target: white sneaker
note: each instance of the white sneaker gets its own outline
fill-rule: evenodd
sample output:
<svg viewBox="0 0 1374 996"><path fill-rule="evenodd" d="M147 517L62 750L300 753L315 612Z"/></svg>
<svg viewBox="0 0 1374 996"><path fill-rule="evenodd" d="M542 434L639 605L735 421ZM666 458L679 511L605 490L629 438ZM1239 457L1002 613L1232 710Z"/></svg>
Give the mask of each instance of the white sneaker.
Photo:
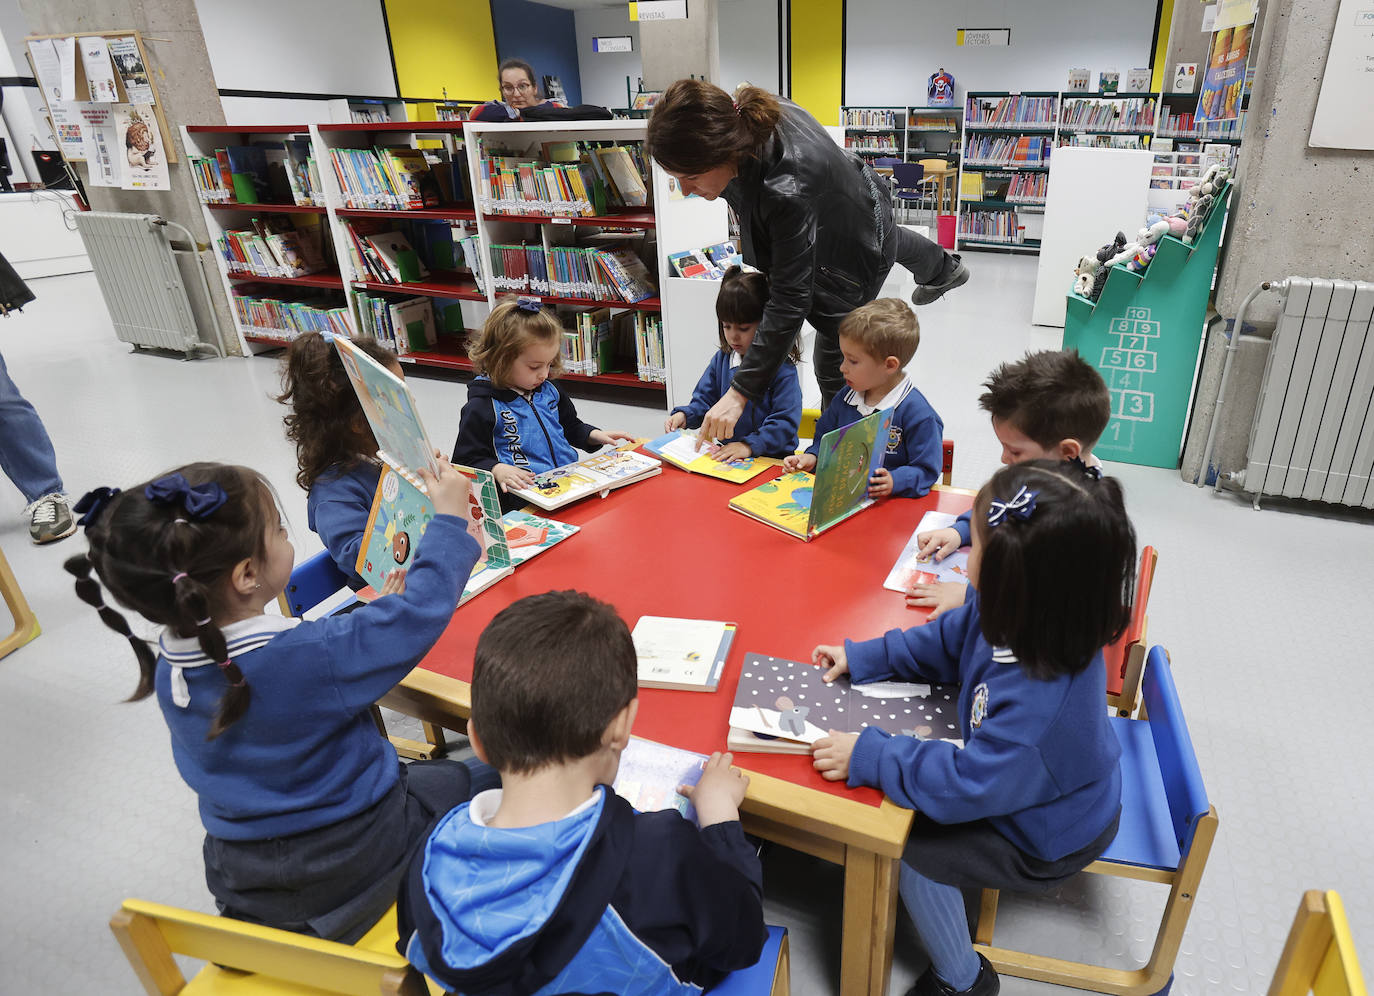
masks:
<svg viewBox="0 0 1374 996"><path fill-rule="evenodd" d="M52 493L42 497L31 504L25 511L31 515L30 526L31 541L35 544L43 544L60 540L74 533L77 528L68 497L60 493Z"/></svg>

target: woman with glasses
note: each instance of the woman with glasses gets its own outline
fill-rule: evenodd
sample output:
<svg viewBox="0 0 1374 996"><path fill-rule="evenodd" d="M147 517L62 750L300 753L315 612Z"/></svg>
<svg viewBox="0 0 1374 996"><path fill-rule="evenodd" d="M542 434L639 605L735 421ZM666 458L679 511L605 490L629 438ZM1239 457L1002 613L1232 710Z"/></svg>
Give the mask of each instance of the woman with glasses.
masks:
<svg viewBox="0 0 1374 996"><path fill-rule="evenodd" d="M501 62L498 70L501 95L500 101L491 101L474 110L471 116L473 120L490 121L520 120L525 110L535 107L562 107L557 102L543 99L535 81L534 69L526 61L512 57Z"/></svg>

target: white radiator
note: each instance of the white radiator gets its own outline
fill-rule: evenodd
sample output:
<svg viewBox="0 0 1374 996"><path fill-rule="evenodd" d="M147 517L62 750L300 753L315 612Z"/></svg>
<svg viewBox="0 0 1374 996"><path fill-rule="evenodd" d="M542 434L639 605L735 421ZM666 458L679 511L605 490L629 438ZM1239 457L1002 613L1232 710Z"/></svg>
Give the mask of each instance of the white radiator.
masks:
<svg viewBox="0 0 1374 996"><path fill-rule="evenodd" d="M168 223L156 215L103 212L79 212L74 216L119 340L135 346L182 351L189 357L197 350L217 348L201 342L195 318L167 232Z"/></svg>
<svg viewBox="0 0 1374 996"><path fill-rule="evenodd" d="M1236 479L1244 491L1257 496L1283 496L1374 509L1374 324L1374 282L1291 277L1273 287L1283 294L1282 313L1272 341L1251 432L1246 467Z"/></svg>

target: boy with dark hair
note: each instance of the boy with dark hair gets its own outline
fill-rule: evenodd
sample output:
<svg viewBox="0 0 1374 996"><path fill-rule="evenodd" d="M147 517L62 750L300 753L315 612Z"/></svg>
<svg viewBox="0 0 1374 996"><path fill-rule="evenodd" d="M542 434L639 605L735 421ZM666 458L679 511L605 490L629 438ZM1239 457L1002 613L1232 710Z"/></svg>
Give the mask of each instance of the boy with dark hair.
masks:
<svg viewBox="0 0 1374 996"><path fill-rule="evenodd" d="M1028 353L1020 360L998 366L984 383L985 392L979 398L980 407L990 414L993 430L1002 445L1002 463L1007 466L1034 459L1081 460L1087 468L1100 468L1100 462L1090 453L1110 420L1111 397L1101 375L1073 349ZM952 526L918 534L919 556L940 560L971 542L969 512L962 514ZM932 609L931 619L965 602L966 584L939 582L915 585L908 593L908 605Z"/></svg>
<svg viewBox="0 0 1374 996"><path fill-rule="evenodd" d="M412 860L398 900L400 949L411 962L449 991L530 994L538 992L695 993L758 959L766 937L761 904L761 865L740 826L738 810L748 779L730 767L731 755L712 754L696 787L683 789L696 806L700 829L673 810L640 814L610 790L638 708L636 654L628 629L612 607L579 592L563 591L525 597L495 616L476 647L468 734L476 754L501 771L502 787L479 794L441 818Z"/></svg>

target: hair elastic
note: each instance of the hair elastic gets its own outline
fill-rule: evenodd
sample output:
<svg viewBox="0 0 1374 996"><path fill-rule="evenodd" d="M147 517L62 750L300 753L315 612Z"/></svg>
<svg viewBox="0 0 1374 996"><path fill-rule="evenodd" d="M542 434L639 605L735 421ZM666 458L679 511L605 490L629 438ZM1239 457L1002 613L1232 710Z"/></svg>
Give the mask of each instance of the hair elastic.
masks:
<svg viewBox="0 0 1374 996"><path fill-rule="evenodd" d="M1009 519L1029 520L1034 510L1039 491L1031 491L1024 484L1013 497L1005 502L995 498L991 500L987 516L988 527L996 527Z"/></svg>
<svg viewBox="0 0 1374 996"><path fill-rule="evenodd" d="M172 577L172 584L175 585L181 580L190 576L185 572L179 572Z"/></svg>
<svg viewBox="0 0 1374 996"><path fill-rule="evenodd" d="M188 520L184 518L177 518L173 520L173 524L189 524Z"/></svg>
<svg viewBox="0 0 1374 996"><path fill-rule="evenodd" d="M209 625L212 621L211 617L207 617L196 621L196 626L199 627Z"/></svg>

